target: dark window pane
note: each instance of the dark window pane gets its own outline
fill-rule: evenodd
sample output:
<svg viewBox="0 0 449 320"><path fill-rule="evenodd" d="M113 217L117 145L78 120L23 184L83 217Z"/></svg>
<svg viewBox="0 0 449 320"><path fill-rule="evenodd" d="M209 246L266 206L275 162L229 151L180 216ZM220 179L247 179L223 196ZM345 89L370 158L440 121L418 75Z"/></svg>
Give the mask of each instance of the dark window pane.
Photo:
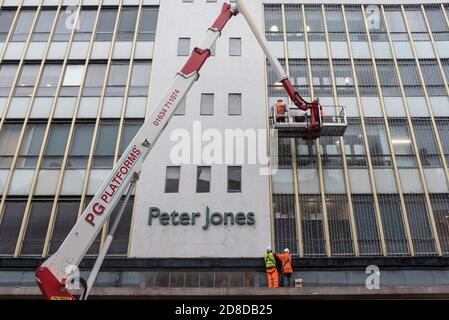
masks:
<svg viewBox="0 0 449 320"><path fill-rule="evenodd" d="M382 255L379 236L375 213L374 200L372 195L368 194L369 195L352 195L353 207L360 253L362 255Z"/></svg>
<svg viewBox="0 0 449 320"><path fill-rule="evenodd" d="M197 170L197 179L196 192L199 193L205 193L210 192L211 174L211 167L198 167Z"/></svg>
<svg viewBox="0 0 449 320"><path fill-rule="evenodd" d="M18 65L16 64L2 64L4 65L0 65L0 96L8 96L10 91L14 84L15 76L17 71Z"/></svg>
<svg viewBox="0 0 449 320"><path fill-rule="evenodd" d="M330 242L331 248L331 253L333 256L338 255L353 255L353 246L351 230L351 226L348 213L349 212L348 205L348 201L346 195L326 195L326 202L328 218Z"/></svg>
<svg viewBox="0 0 449 320"><path fill-rule="evenodd" d="M166 170L165 193L177 193L179 190L180 170L180 167L172 167L168 166Z"/></svg>
<svg viewBox="0 0 449 320"><path fill-rule="evenodd" d="M317 195L300 195L300 201L302 220L303 244L304 256L322 256L326 254L323 218L323 214L321 200L321 196Z"/></svg>
<svg viewBox="0 0 449 320"><path fill-rule="evenodd" d="M41 255L43 250L44 244L45 239L48 227L48 223L50 218L51 209L53 202L49 201L42 201L44 202L37 201L33 201L31 207L30 215L25 236L23 242L23 246L21 252L22 255Z"/></svg>
<svg viewBox="0 0 449 320"><path fill-rule="evenodd" d="M242 183L241 167L228 167L228 192L241 192L241 181Z"/></svg>
<svg viewBox="0 0 449 320"><path fill-rule="evenodd" d="M436 226L443 254L449 254L449 194L431 194L430 196L431 200L432 208L435 219Z"/></svg>
<svg viewBox="0 0 449 320"><path fill-rule="evenodd" d="M96 10L81 9L77 25L78 29L75 30L74 39L74 41L90 41L95 22L96 16Z"/></svg>
<svg viewBox="0 0 449 320"><path fill-rule="evenodd" d="M108 255L122 255L126 256L128 251L128 246L129 242L130 232L132 217L134 203L134 199L131 197L127 204L124 212L115 233L114 238L108 251ZM122 205L123 199L122 199L111 214L109 225L112 226L117 216L118 212Z"/></svg>
<svg viewBox="0 0 449 320"><path fill-rule="evenodd" d="M56 123L51 125L52 126L48 140L44 157L42 165L43 168L60 168L67 144L68 137L70 126L70 124L62 124Z"/></svg>
<svg viewBox="0 0 449 320"><path fill-rule="evenodd" d="M106 64L89 64L88 67L83 92L83 96L100 96L104 81L106 69Z"/></svg>
<svg viewBox="0 0 449 320"><path fill-rule="evenodd" d="M52 235L50 242L50 254L53 254L60 246L70 231L76 223L80 204L79 200L67 201L61 200L58 204L58 206L55 223Z"/></svg>
<svg viewBox="0 0 449 320"><path fill-rule="evenodd" d="M137 7L123 7L122 9L118 30L117 41L132 41L134 36L135 24L137 16Z"/></svg>
<svg viewBox="0 0 449 320"><path fill-rule="evenodd" d="M7 200L4 207L3 212L2 218L0 222L0 254L14 255L14 253L21 225L26 204L26 201L13 201Z"/></svg>
<svg viewBox="0 0 449 320"><path fill-rule="evenodd" d="M429 254L435 254L435 250L434 241L428 217L424 196L417 194L408 194L404 196L407 212L414 248L416 254L428 255Z"/></svg>
<svg viewBox="0 0 449 320"><path fill-rule="evenodd" d="M21 10L17 19L13 34L12 33L11 41L23 42L26 41L32 25L35 13L35 10Z"/></svg>
<svg viewBox="0 0 449 320"><path fill-rule="evenodd" d="M298 254L298 242L296 230L296 220L294 204L294 195L286 194L273 194L273 214L274 218L275 240L275 252L283 252L284 248L289 248L291 254Z"/></svg>
<svg viewBox="0 0 449 320"><path fill-rule="evenodd" d="M21 168L35 168L42 144L45 132L46 124L28 123L25 133L19 153L19 156L17 162L16 167Z"/></svg>
<svg viewBox="0 0 449 320"><path fill-rule="evenodd" d="M398 195L379 195L379 203L386 245L388 255L404 255L408 254L408 247L402 219L400 199Z"/></svg>
<svg viewBox="0 0 449 320"><path fill-rule="evenodd" d="M93 165L94 168L112 168L113 162L117 140L118 130L118 122L104 122L100 124L100 128L99 133L97 138L96 147L94 154L94 158Z"/></svg>
<svg viewBox="0 0 449 320"><path fill-rule="evenodd" d="M48 39L53 23L54 18L56 14L56 10L50 9L43 9L41 11L33 34L32 41L37 41L46 42Z"/></svg>
<svg viewBox="0 0 449 320"><path fill-rule="evenodd" d="M155 41L155 36L158 18L158 8L143 8L141 16L139 31L138 38L139 41Z"/></svg>
<svg viewBox="0 0 449 320"><path fill-rule="evenodd" d="M5 41L13 20L15 14L15 10L1 9L0 12L0 41Z"/></svg>
<svg viewBox="0 0 449 320"><path fill-rule="evenodd" d="M73 138L71 149L69 155L68 163L67 167L73 169L82 168L86 168L92 142L92 140L95 124L91 123L78 123L75 127L75 132Z"/></svg>
<svg viewBox="0 0 449 320"><path fill-rule="evenodd" d="M114 29L117 13L117 9L102 9L100 15L98 26L97 28L95 41L111 41Z"/></svg>

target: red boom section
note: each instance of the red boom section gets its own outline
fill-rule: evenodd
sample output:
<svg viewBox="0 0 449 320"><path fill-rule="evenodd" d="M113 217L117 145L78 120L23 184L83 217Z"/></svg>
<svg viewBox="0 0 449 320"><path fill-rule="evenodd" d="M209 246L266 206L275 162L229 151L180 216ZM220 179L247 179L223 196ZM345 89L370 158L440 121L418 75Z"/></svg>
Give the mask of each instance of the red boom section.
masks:
<svg viewBox="0 0 449 320"><path fill-rule="evenodd" d="M52 300L76 300L65 288L64 284L60 283L51 272L48 268L44 267L39 267L36 271L36 279L40 289L45 299Z"/></svg>
<svg viewBox="0 0 449 320"><path fill-rule="evenodd" d="M292 101L298 108L305 111L310 110L310 116L309 120L308 127L311 131L313 137L313 133L319 131L320 127L320 105L319 100L315 100L309 103L304 100L294 88L289 79L285 79L281 81L281 82L285 90Z"/></svg>
<svg viewBox="0 0 449 320"><path fill-rule="evenodd" d="M210 51L209 49L205 49L195 48L192 54L182 69L181 72L183 75L188 76L193 73L199 71L205 62L210 56Z"/></svg>
<svg viewBox="0 0 449 320"><path fill-rule="evenodd" d="M234 16L238 14L238 12L236 11L231 10L232 6L230 4L226 3L222 5L222 8L221 13L212 26L212 29L215 29L219 31L222 31L225 26L230 19Z"/></svg>

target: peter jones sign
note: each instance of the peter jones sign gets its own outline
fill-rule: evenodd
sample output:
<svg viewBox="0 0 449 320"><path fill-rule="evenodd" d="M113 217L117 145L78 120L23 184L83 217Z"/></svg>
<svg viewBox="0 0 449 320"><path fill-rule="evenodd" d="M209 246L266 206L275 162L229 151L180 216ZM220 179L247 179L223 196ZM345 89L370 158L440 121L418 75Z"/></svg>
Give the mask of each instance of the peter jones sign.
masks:
<svg viewBox="0 0 449 320"><path fill-rule="evenodd" d="M159 207L149 207L149 220L148 224L151 226L154 224L159 224L163 226L176 225L195 225L201 222L203 230L208 230L210 226L217 226L222 225L227 226L242 225L248 225L250 226L255 224L255 216L254 212L238 212L236 213L227 211L222 213L215 211L212 212L208 206L207 206L204 212L194 211L196 212L175 211L169 212L163 212Z"/></svg>

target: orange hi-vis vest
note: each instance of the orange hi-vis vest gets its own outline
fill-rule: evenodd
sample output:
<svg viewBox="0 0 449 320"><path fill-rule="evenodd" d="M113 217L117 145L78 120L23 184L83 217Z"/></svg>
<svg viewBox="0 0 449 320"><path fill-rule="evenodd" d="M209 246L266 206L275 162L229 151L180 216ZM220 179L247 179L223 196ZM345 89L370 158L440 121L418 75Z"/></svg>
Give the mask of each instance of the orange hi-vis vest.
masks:
<svg viewBox="0 0 449 320"><path fill-rule="evenodd" d="M282 102L277 102L275 106L276 113L276 117L285 117L286 109L286 105Z"/></svg>
<svg viewBox="0 0 449 320"><path fill-rule="evenodd" d="M292 266L291 255L288 253L284 253L282 254L278 254L277 257L281 260L282 264L282 272L285 273L292 273L293 271Z"/></svg>

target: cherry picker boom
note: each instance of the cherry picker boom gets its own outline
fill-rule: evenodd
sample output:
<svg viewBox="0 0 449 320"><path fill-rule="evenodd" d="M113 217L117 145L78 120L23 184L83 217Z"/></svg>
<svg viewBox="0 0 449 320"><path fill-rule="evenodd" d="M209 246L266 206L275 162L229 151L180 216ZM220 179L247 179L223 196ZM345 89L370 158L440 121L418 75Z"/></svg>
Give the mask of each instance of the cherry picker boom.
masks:
<svg viewBox="0 0 449 320"><path fill-rule="evenodd" d="M323 118L321 112L321 107L318 98L309 103L304 100L294 88L288 76L279 62L271 52L267 41L256 25L245 5L244 0L238 0L235 6L225 3L218 17L208 30L200 45L194 49L183 68L176 75L171 85L150 116L142 126L84 211L79 219L57 251L36 269L36 280L44 297L48 299L75 299L68 287L81 261L122 197L126 194L125 201L122 205L96 261L87 282L83 281L84 289L83 299L87 297L113 238L114 233L127 201L135 187L143 162L157 141L178 106L199 76L199 71L211 54L210 50L220 36L223 29L230 19L240 13L244 16L269 61L276 73L278 81L282 84L292 102L296 107L308 113L307 120L305 125L306 137L312 140L320 136L323 127Z"/></svg>

